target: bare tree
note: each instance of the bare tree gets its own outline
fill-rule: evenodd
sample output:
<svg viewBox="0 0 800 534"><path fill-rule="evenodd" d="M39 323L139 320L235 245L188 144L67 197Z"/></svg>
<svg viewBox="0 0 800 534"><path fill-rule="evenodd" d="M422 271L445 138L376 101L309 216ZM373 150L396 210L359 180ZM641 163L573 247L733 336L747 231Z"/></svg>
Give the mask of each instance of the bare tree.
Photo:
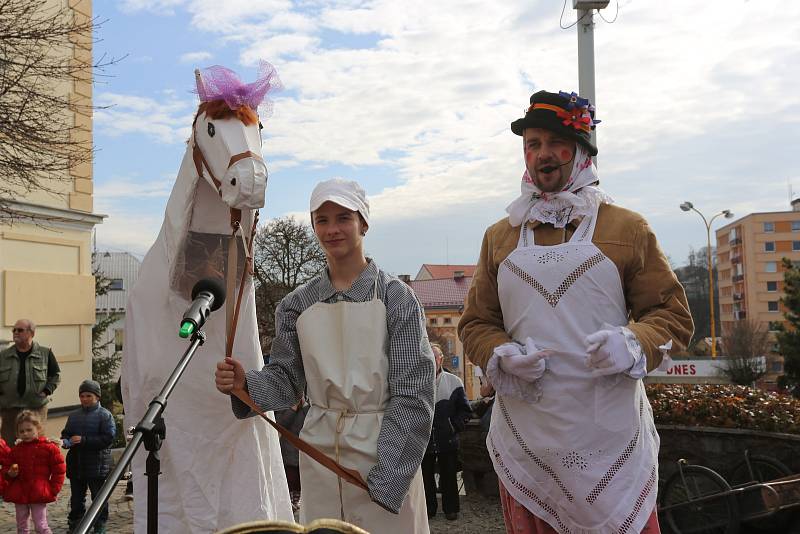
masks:
<svg viewBox="0 0 800 534"><path fill-rule="evenodd" d="M767 372L761 357L765 357L770 347L769 331L760 323L751 319L732 322L726 329L722 337L722 348L724 352L724 364L722 368L723 374L736 384L751 386Z"/></svg>
<svg viewBox="0 0 800 534"><path fill-rule="evenodd" d="M254 242L254 254L257 316L262 345L266 349L275 334L274 314L278 304L283 297L318 274L326 265L325 256L310 226L291 217L282 217L271 221L257 230Z"/></svg>
<svg viewBox="0 0 800 534"><path fill-rule="evenodd" d="M117 61L103 57L92 61L93 29L101 23L96 19L82 18L63 5L52 6L45 0L0 0L0 126L0 222L10 222L24 215L14 210L9 201L26 197L30 193L39 191L64 195L64 182L70 180L70 170L91 161L93 154L89 125L76 124L69 110L88 114L94 109L89 96L79 98L67 89L76 81L92 81L95 73Z"/></svg>

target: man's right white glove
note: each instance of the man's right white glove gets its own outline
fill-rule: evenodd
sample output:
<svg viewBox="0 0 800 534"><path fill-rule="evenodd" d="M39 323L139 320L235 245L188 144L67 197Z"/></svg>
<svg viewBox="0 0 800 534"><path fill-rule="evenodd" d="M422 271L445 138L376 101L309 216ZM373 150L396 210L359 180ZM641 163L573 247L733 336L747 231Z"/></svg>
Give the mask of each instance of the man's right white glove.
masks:
<svg viewBox="0 0 800 534"><path fill-rule="evenodd" d="M525 346L515 342L506 343L495 348L492 356L487 365L486 373L495 390L502 395L513 396L531 402L537 402L541 396L541 389L537 383L538 379L542 377L546 369L546 359L550 352L546 350L539 350L531 338L527 338Z"/></svg>
<svg viewBox="0 0 800 534"><path fill-rule="evenodd" d="M523 353L520 351L521 345L514 343L505 344L495 349L494 354L501 356L499 363L501 370L510 375L516 376L528 382L534 382L540 378L544 373L546 369L546 357L550 352L538 349L532 339L533 338L527 337Z"/></svg>

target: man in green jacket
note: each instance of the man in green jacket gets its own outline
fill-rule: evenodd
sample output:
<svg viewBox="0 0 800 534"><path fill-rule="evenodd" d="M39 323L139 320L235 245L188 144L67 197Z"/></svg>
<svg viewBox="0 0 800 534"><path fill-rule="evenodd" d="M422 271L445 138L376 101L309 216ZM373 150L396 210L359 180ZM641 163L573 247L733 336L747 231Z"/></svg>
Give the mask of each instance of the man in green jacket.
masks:
<svg viewBox="0 0 800 534"><path fill-rule="evenodd" d="M52 350L33 341L36 325L28 319L18 319L12 329L14 345L0 352L0 417L2 421L2 437L9 445L16 441L16 417L24 409L35 411L44 423L47 415L47 404L60 381L60 369Z"/></svg>

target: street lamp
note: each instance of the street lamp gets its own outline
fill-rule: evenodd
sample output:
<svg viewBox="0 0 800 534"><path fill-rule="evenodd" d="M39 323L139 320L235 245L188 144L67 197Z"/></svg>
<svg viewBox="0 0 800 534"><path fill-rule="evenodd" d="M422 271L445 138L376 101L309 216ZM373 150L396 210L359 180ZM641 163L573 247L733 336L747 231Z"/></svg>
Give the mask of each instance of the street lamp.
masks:
<svg viewBox="0 0 800 534"><path fill-rule="evenodd" d="M715 316L714 309L713 269L711 251L711 241L710 237L711 229L711 225L715 219L721 215L728 219L732 218L734 215L730 210L726 209L716 214L709 220L698 210L688 200L680 204L680 209L685 212L694 211L701 217L705 225L707 232L707 259L709 279L709 295L710 317L711 349L712 360L716 358Z"/></svg>

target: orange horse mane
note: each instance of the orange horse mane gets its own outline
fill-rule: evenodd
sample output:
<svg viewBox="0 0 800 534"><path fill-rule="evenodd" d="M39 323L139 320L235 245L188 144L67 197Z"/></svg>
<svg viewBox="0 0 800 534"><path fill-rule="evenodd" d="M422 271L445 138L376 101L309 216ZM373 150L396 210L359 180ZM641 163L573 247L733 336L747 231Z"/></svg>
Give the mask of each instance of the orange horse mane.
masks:
<svg viewBox="0 0 800 534"><path fill-rule="evenodd" d="M196 117L205 112L208 118L214 120L220 120L234 117L241 121L244 125L248 126L256 124L259 122L257 113L247 105L243 105L233 111L224 100L212 100L214 101L203 102L199 105Z"/></svg>

